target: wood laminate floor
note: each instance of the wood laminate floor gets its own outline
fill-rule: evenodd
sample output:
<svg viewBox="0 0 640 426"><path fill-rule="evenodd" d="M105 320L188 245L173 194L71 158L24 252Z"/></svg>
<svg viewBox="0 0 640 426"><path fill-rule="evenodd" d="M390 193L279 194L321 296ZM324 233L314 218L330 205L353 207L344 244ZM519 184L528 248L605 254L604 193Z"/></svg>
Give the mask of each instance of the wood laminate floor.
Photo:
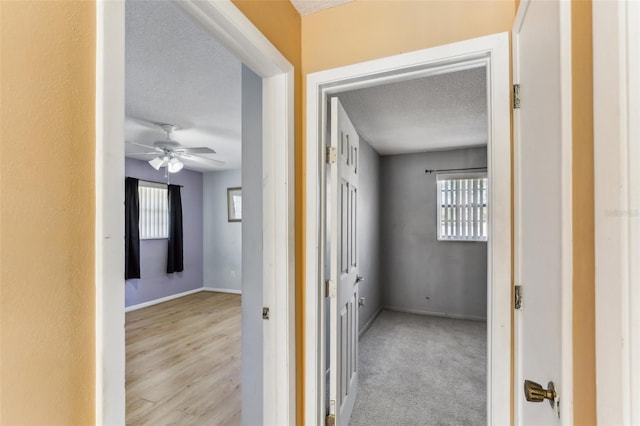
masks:
<svg viewBox="0 0 640 426"><path fill-rule="evenodd" d="M133 425L240 425L241 296L223 293L200 292L195 294L127 313L126 318L126 424Z"/></svg>

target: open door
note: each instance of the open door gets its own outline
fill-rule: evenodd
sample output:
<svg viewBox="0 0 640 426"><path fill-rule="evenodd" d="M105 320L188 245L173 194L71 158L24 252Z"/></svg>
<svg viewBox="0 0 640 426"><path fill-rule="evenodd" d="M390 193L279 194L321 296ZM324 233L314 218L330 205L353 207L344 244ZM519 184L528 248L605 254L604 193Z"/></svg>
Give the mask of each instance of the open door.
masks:
<svg viewBox="0 0 640 426"><path fill-rule="evenodd" d="M329 156L330 170L329 215L332 219L330 225L330 270L329 285L330 307L330 323L329 328L330 346L329 422L347 426L355 403L358 381L358 283L361 279L358 274L357 222L358 166L359 137L338 99L331 98Z"/></svg>
<svg viewBox="0 0 640 426"><path fill-rule="evenodd" d="M570 347L571 337L570 321L566 321L571 305L571 203L571 156L570 65L569 2L555 1L522 1L513 31L514 93L515 183L515 346L515 424L520 425L544 425L569 424L571 413Z"/></svg>

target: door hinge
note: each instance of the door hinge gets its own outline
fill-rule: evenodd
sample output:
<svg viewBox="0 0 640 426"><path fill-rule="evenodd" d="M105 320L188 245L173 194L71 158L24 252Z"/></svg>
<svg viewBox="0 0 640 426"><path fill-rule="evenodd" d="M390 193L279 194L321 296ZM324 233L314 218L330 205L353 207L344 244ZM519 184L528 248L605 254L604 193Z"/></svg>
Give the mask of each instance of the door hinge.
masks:
<svg viewBox="0 0 640 426"><path fill-rule="evenodd" d="M516 310L520 310L522 307L522 286L520 285L516 285L514 289L514 298L515 296L514 306Z"/></svg>
<svg viewBox="0 0 640 426"><path fill-rule="evenodd" d="M270 316L270 311L269 307L263 307L262 314L262 319L264 320L268 320Z"/></svg>
<svg viewBox="0 0 640 426"><path fill-rule="evenodd" d="M337 151L336 147L326 147L326 163L329 164L335 164L337 160Z"/></svg>
<svg viewBox="0 0 640 426"><path fill-rule="evenodd" d="M330 280L326 280L325 283L325 297L335 297L336 293L336 287L334 283Z"/></svg>
<svg viewBox="0 0 640 426"><path fill-rule="evenodd" d="M513 87L513 108L515 109L519 109L521 100L520 97L520 84L514 84Z"/></svg>

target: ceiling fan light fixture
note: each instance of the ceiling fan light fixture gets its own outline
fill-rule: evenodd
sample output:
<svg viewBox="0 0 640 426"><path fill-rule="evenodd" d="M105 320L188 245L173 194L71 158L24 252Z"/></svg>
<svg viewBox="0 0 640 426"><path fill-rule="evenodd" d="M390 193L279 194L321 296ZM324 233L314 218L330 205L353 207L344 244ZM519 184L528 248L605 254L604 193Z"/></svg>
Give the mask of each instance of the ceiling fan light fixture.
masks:
<svg viewBox="0 0 640 426"><path fill-rule="evenodd" d="M159 170L164 164L165 166L166 158L156 157L151 160L148 161L148 162L154 169Z"/></svg>
<svg viewBox="0 0 640 426"><path fill-rule="evenodd" d="M169 172L172 173L176 173L180 171L183 167L184 165L181 161L174 157L168 161L167 167Z"/></svg>

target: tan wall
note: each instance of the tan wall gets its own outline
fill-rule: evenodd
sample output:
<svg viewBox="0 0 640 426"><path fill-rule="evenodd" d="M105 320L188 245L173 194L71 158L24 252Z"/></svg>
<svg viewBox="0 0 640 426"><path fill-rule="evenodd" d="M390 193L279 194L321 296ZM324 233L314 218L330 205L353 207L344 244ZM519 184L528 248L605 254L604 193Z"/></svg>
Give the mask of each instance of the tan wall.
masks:
<svg viewBox="0 0 640 426"><path fill-rule="evenodd" d="M416 50L490 34L511 30L515 14L515 4L513 0L431 1L383 0L379 1L357 1L302 17L302 53L303 73L308 73Z"/></svg>
<svg viewBox="0 0 640 426"><path fill-rule="evenodd" d="M573 182L573 291L574 296L573 305L574 407L574 425L593 425L597 424L596 415L595 365L595 258L594 235L594 167L593 144L593 98L592 31L591 0L573 0L572 5L572 116L573 150L572 154L573 168L572 176Z"/></svg>
<svg viewBox="0 0 640 426"><path fill-rule="evenodd" d="M94 180L95 6L93 2L20 2L0 1L0 8L0 232L0 346L0 424L50 425L91 424L94 419L94 303Z"/></svg>

